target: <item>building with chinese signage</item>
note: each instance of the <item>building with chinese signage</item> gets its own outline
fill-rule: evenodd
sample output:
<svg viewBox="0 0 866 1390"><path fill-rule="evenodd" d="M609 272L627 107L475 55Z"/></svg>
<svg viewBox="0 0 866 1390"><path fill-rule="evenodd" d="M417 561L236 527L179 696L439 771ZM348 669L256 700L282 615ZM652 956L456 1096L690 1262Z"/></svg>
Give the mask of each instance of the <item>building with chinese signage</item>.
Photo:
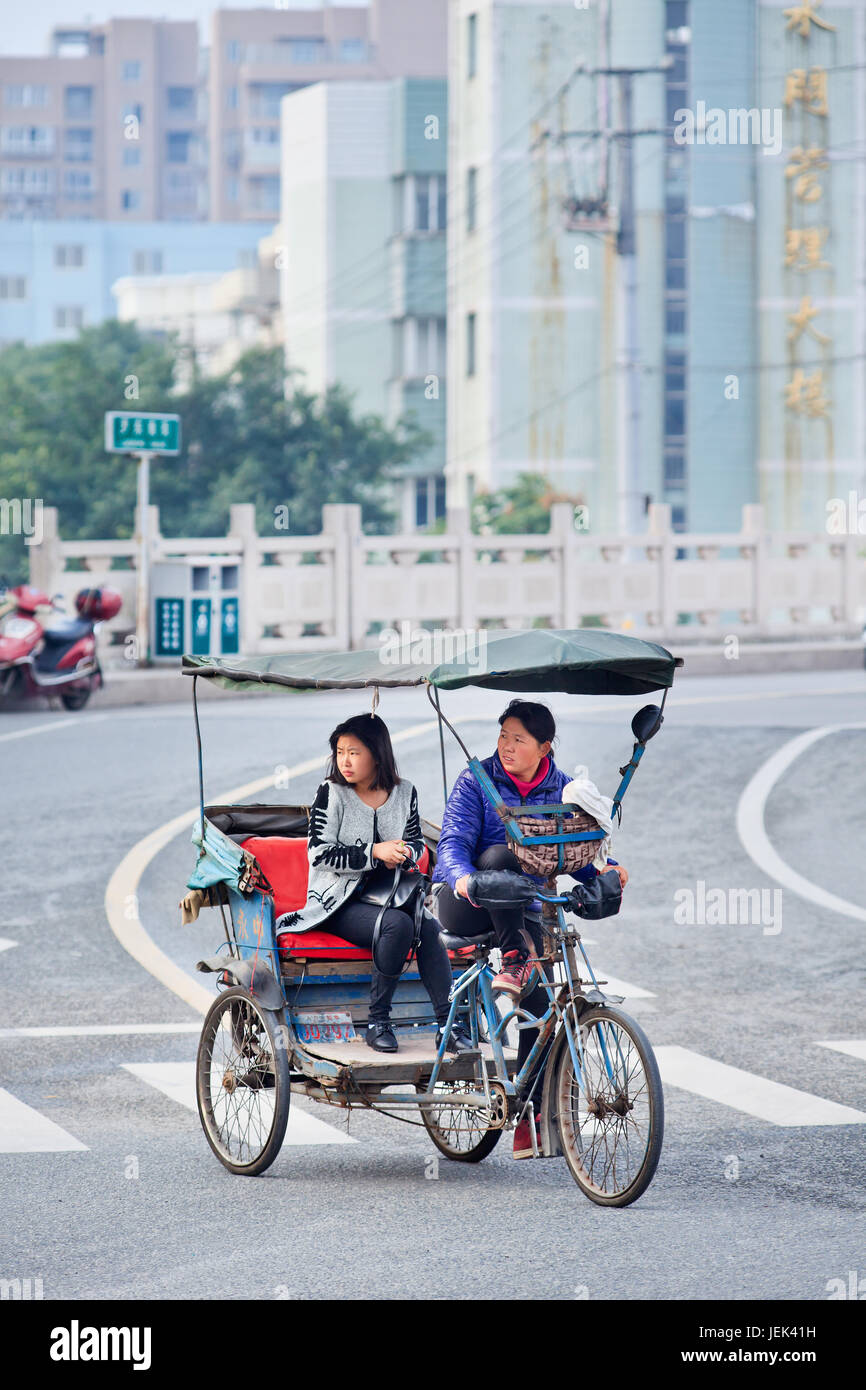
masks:
<svg viewBox="0 0 866 1390"><path fill-rule="evenodd" d="M824 530L828 502L866 491L866 226L866 4L849 0L724 0L562 0L541 6L516 0L451 0L449 73L449 415L446 471L450 501L462 506L474 491L511 485L522 471L545 472L557 489L586 504L589 529L610 532L642 513L646 500L669 503L678 530L738 530L742 504L761 501L773 529Z"/></svg>

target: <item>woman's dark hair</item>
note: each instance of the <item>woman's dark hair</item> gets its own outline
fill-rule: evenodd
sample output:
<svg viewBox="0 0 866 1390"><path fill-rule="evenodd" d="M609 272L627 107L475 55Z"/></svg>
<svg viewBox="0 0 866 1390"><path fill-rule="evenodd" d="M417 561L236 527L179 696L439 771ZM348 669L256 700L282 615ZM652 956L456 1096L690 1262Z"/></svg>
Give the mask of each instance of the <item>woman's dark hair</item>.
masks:
<svg viewBox="0 0 866 1390"><path fill-rule="evenodd" d="M546 705L536 702L531 702L514 698L500 716L498 722L501 727L508 718L516 718L539 744L548 741L552 744L556 736L556 725L552 713Z"/></svg>
<svg viewBox="0 0 866 1390"><path fill-rule="evenodd" d="M348 719L335 728L329 738L331 758L326 778L330 781L343 786L349 785L337 766L337 746L339 738L344 735L352 735L362 742L372 755L377 769L370 787L384 790L389 793L400 782L387 724L376 714L361 714Z"/></svg>

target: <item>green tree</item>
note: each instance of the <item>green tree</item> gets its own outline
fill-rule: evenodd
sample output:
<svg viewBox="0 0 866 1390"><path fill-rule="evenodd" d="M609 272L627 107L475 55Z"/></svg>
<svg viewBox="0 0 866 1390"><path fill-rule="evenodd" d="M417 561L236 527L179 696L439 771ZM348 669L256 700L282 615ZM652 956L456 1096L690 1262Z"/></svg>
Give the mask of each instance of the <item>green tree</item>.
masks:
<svg viewBox="0 0 866 1390"><path fill-rule="evenodd" d="M551 508L554 502L564 501L575 504L581 501L581 497L555 492L545 475L523 471L512 486L497 491L481 493L474 498L472 521L474 531L484 533L488 530L496 534L544 533L549 530Z"/></svg>
<svg viewBox="0 0 866 1390"><path fill-rule="evenodd" d="M129 538L134 524L136 466L130 459L104 451L104 412L111 410L173 411L182 417L182 452L177 458L154 462L151 472L151 498L159 506L162 530L168 536L223 534L232 501L253 501L262 531L273 529L276 507L288 508L288 532L308 535L319 530L323 502L360 502L365 529L386 530L393 520L387 506L387 483L404 464L430 445L431 437L406 418L390 430L377 415L356 415L349 392L334 385L320 398L286 375L279 349L250 351L224 377L204 377L189 362L182 389L176 384L185 353L172 339L159 341L141 334L134 325L111 321L82 332L75 341L27 347L15 344L0 351L0 498L38 498L57 509L64 539ZM0 572L18 580L26 574L26 548L21 537L0 536Z"/></svg>

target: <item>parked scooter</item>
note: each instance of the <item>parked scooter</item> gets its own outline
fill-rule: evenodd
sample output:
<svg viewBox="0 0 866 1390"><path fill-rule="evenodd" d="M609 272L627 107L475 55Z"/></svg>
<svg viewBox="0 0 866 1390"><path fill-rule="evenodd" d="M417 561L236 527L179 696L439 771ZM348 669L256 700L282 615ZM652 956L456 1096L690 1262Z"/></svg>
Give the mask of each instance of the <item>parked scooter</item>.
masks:
<svg viewBox="0 0 866 1390"><path fill-rule="evenodd" d="M81 710L93 692L104 683L96 649L95 624L116 616L122 604L121 594L106 588L81 589L74 599L78 618L68 618L60 606L41 591L28 584L0 590L0 703L40 695L48 696L56 692L67 710ZM60 615L59 620L48 622L45 611Z"/></svg>

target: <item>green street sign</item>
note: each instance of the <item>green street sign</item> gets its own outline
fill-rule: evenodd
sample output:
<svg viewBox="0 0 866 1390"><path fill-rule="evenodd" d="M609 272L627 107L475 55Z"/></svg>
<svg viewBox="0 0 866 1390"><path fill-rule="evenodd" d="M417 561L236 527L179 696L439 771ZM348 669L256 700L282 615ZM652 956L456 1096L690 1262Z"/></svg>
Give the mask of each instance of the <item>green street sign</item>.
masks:
<svg viewBox="0 0 866 1390"><path fill-rule="evenodd" d="M119 412L105 412L105 451L116 453L157 453L176 456L179 452L181 436L180 417L175 414Z"/></svg>

